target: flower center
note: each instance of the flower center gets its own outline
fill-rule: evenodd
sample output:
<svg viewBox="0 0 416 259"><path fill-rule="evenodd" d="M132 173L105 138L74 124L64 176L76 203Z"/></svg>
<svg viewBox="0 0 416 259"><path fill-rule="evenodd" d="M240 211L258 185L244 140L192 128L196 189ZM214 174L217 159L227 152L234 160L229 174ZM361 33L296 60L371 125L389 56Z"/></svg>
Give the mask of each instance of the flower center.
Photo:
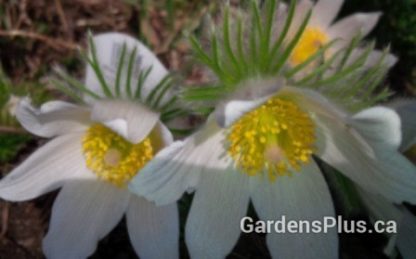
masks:
<svg viewBox="0 0 416 259"><path fill-rule="evenodd" d="M231 127L227 137L229 145L228 152L235 162L238 167L245 173L251 176L259 174L263 172L267 173L270 181L274 181L277 176L286 175L290 174L292 170L299 171L302 165L310 162L312 154L314 150L315 136L315 131L313 122L307 113L301 110L294 102L278 97L273 97L260 107L248 113L242 117L235 123Z"/></svg>
<svg viewBox="0 0 416 259"><path fill-rule="evenodd" d="M310 57L316 53L322 46L328 42L328 35L323 32L320 28L316 27L309 27L308 25L305 29L297 44L293 50L290 59L291 65L297 65L302 63L306 61Z"/></svg>
<svg viewBox="0 0 416 259"><path fill-rule="evenodd" d="M132 144L105 126L97 123L91 126L88 130L83 139L82 145L87 167L96 174L99 178L109 182L119 187L124 187L149 160L153 158L154 147L152 145L150 137L145 138L143 141L137 144Z"/></svg>

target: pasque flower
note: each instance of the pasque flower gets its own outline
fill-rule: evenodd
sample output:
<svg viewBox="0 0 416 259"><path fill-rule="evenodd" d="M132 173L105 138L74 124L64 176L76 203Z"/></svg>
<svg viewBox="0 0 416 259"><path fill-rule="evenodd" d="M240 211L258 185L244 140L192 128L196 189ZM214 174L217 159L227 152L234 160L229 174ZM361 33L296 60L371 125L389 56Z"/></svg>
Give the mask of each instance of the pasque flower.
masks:
<svg viewBox="0 0 416 259"><path fill-rule="evenodd" d="M293 37L304 20L306 15L310 11L310 18L304 30L289 59L291 65L297 65L304 62L318 51L333 40L333 45L328 48L325 52L325 58L329 59L333 55L343 48L349 45L354 38L358 37L362 38L368 35L376 25L381 15L381 12L363 13L359 13L353 14L335 22L334 21L339 12L344 0L318 0L315 5L311 0L302 0L297 3L295 10L295 14L290 28L288 34ZM382 53L378 51L371 51L370 57L367 61L367 65L373 65ZM385 61L390 67L396 62L396 58L392 55L388 55ZM354 56L363 54L365 50L358 48L354 48L352 55Z"/></svg>
<svg viewBox="0 0 416 259"><path fill-rule="evenodd" d="M218 102L204 126L198 131L184 140L175 142L156 155L129 184L130 190L161 205L173 203L186 191L196 190L186 225L186 242L192 258L224 258L232 249L240 235L240 219L245 216L250 200L261 220L275 220L284 214L288 220L321 220L326 216L336 216L327 183L314 160L315 155L336 168L366 191L382 195L392 202L399 203L403 201L416 202L416 176L413 165L391 145L378 144L401 142L400 119L393 110L381 107L368 107L387 95L374 92L382 77L379 72L385 73L385 63L380 62L373 67L362 68L369 56L355 57L352 63L360 59L354 66L341 67L334 73L327 74L329 67L323 67L312 71L304 79L298 80L293 78L296 72L307 65L308 61L301 63L294 69L290 63L290 57L301 38L302 28L289 47L283 45L286 39L271 41L276 1L267 1L264 11L267 17L260 18L260 11L255 3L252 7L252 24L244 29L241 22L235 21L238 33L235 40L230 35L228 11L224 13L223 35L213 36L210 54L205 52L196 40L192 41L197 57L212 70L217 77L213 87L192 89L184 93L184 98L191 101ZM338 237L335 229L331 229L326 233L268 233L266 240L272 258L338 258ZM345 58L351 54L344 48L342 52ZM377 76L368 81L370 73ZM294 2L290 5L293 13Z"/></svg>
<svg viewBox="0 0 416 259"><path fill-rule="evenodd" d="M51 139L0 181L0 197L9 201L20 201L29 200L56 189L61 189L54 203L48 232L43 241L43 251L48 258L86 258L94 252L98 241L106 235L125 215L130 239L135 250L141 258L178 258L178 212L175 204L159 207L141 197L131 195L126 188L127 184L160 149L172 142L172 135L160 120L160 112L149 108L145 103L146 98L158 84L156 80L145 80L153 77L162 78L168 74L166 70L151 52L144 46L132 38L124 35L114 33L96 36L92 48L91 66L87 72L86 87L80 87L85 94L92 90L99 94L84 95L87 104L77 105L61 101L53 101L45 103L39 109L33 108L28 99L22 100L17 107L16 116L24 128L35 135ZM102 97L97 88L96 81L112 74L104 74L99 68L111 65L120 59L109 60L108 46L122 46L121 61L129 50L133 50L130 59L142 58L146 60L139 69L145 70L152 64L152 77L142 77L142 83L137 84L146 94L139 98L130 98L128 88L117 88L118 83L102 86ZM97 74L93 73L92 68L99 69ZM102 53L98 58L96 53ZM129 90L138 90L133 87Z"/></svg>

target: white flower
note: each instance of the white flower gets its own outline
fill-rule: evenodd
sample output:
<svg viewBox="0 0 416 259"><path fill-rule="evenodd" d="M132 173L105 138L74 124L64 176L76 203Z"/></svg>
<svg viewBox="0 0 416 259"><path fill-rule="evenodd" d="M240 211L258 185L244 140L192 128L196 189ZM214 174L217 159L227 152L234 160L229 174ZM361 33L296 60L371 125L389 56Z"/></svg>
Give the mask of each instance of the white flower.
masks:
<svg viewBox="0 0 416 259"><path fill-rule="evenodd" d="M32 107L28 99L22 100L17 109L17 118L24 128L36 135L53 139L39 149L0 182L0 198L11 201L22 201L32 199L43 194L62 187L53 206L49 229L43 242L44 253L49 258L85 258L93 253L99 240L109 233L125 214L130 239L135 250L141 258L177 258L179 229L178 224L178 212L175 204L158 207L143 198L131 195L125 186L159 150L172 142L172 135L159 120L160 114L135 101L117 98L112 99L89 101L90 106L80 106L60 101L47 102L38 109ZM118 34L99 35L99 39L114 44L126 41L134 41L140 50L146 49L138 54L159 68L152 71L152 78L158 75L161 79L167 72L157 59L141 44L131 38ZM144 87L153 88L152 81L146 81ZM87 85L94 78L87 74ZM103 57L100 64L105 64Z"/></svg>
<svg viewBox="0 0 416 259"><path fill-rule="evenodd" d="M317 92L309 90L273 85L271 81L251 81L250 86L237 96L246 98L232 98L216 108L216 121L212 115L204 127L187 139L176 142L159 153L129 184L130 190L162 205L174 202L187 190L196 190L186 226L186 241L192 258L224 258L232 249L240 235L240 220L245 215L250 199L261 220L272 220L284 215L290 220L321 220L325 216L336 216L326 182L312 156L316 155L340 171L366 191L383 195L391 202L400 203L404 200L416 204L416 176L413 165L394 148L401 140L399 116L393 111L382 106L364 110L352 117ZM338 238L335 228L326 233L315 234L287 234L269 233L266 239L269 250L273 258L336 258L338 254ZM280 89L263 98L258 96L258 89Z"/></svg>
<svg viewBox="0 0 416 259"><path fill-rule="evenodd" d="M381 12L365 13L357 13L344 18L334 23L334 21L337 16L344 1L342 0L318 0L315 5L311 0L301 0L297 3L293 20L289 30L288 35L294 36L305 18L309 10L312 10L310 19L304 31L292 53L289 61L293 65L301 64L318 51L320 48L334 40L337 40L325 53L326 58L330 58L335 53L339 50L348 46L353 39L358 36L364 37L370 33L376 25L381 15ZM383 52L376 51L372 51L366 63L367 66L371 66L377 63ZM390 54L387 54L385 62L386 66L391 67L397 62L397 58ZM358 48L353 51L350 61L363 54L364 50Z"/></svg>

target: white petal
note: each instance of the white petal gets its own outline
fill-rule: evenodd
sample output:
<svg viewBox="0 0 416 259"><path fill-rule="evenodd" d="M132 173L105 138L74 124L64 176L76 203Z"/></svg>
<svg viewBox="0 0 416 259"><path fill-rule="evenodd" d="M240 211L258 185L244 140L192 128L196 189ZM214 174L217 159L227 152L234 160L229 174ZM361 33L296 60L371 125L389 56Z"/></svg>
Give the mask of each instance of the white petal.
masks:
<svg viewBox="0 0 416 259"><path fill-rule="evenodd" d="M318 92L313 90L308 89L304 89L293 87L285 87L279 92L279 96L286 98L286 97L296 102L296 104L306 111L308 111L313 117L315 113L316 114L323 114L330 117L343 118L347 117L347 113L345 113L342 109L325 97Z"/></svg>
<svg viewBox="0 0 416 259"><path fill-rule="evenodd" d="M416 216L406 209L404 209L403 218L401 224L401 226L398 231L397 238L397 246L401 254L404 259L410 259L415 257L416 253Z"/></svg>
<svg viewBox="0 0 416 259"><path fill-rule="evenodd" d="M104 122L103 123L103 124L114 132L123 137L126 139L128 139L128 125L126 120L122 119L116 119Z"/></svg>
<svg viewBox="0 0 416 259"><path fill-rule="evenodd" d="M194 197L187 221L185 231L186 242L191 258L224 258L229 254L236 243L240 234L240 221L246 214L249 201L249 191L248 176L244 175L231 169L230 170L221 172L209 171L204 172L201 176L201 180Z"/></svg>
<svg viewBox="0 0 416 259"><path fill-rule="evenodd" d="M312 10L313 6L313 2L310 0L300 0L296 5L295 14L291 23L291 24L288 35L290 39L290 41L295 34L296 34L299 29L300 26L306 17L307 14L309 10Z"/></svg>
<svg viewBox="0 0 416 259"><path fill-rule="evenodd" d="M399 100L391 104L391 107L396 110L400 117L402 124L402 140L401 151L405 151L410 148L414 145L416 145L416 121L415 117L416 111L416 100Z"/></svg>
<svg viewBox="0 0 416 259"><path fill-rule="evenodd" d="M326 145L325 150L318 150L318 154L322 154L321 158L336 168L354 181L363 188L369 191L380 194L395 202L399 203L405 200L414 203L416 199L416 180L415 167L408 160L395 150L388 148L372 147L368 141L349 125L346 124L347 118L346 114L340 110L314 91L309 91L294 89L286 86L285 89L281 90L281 94L296 99L297 103L312 114L316 123L317 137L322 139L318 139L317 143Z"/></svg>
<svg viewBox="0 0 416 259"><path fill-rule="evenodd" d="M137 254L143 259L156 258L154 259L162 258L171 259L179 258L179 223L178 210L176 204L158 207L144 199L132 195L126 215L128 231L133 246Z"/></svg>
<svg viewBox="0 0 416 259"><path fill-rule="evenodd" d="M177 162L173 163L173 158L178 156L187 157L183 155L184 142L177 141L161 151L131 180L128 186L129 190L139 196L143 196L147 199L153 201L158 205L164 205L176 202L188 188L194 187L196 185L195 181L198 181L199 174L195 172L191 173L180 169L185 167L185 165L181 165L181 162Z"/></svg>
<svg viewBox="0 0 416 259"><path fill-rule="evenodd" d="M169 130L163 123L159 122L158 122L155 127L153 133L153 140L152 144L155 150L160 150L164 148L173 143L174 139L172 134ZM158 143L155 142L158 141Z"/></svg>
<svg viewBox="0 0 416 259"><path fill-rule="evenodd" d="M328 33L334 39L338 38L346 41L345 44L348 44L353 38L359 34L362 36L365 36L371 32L376 25L381 15L381 12L374 12L372 13L357 13L347 17L337 22L329 28Z"/></svg>
<svg viewBox="0 0 416 259"><path fill-rule="evenodd" d="M287 18L287 14L288 6L287 4L281 1L279 1L275 11L274 21L272 31L272 39L270 39L274 42L276 42L281 34L284 28L284 25Z"/></svg>
<svg viewBox="0 0 416 259"><path fill-rule="evenodd" d="M95 180L96 181L75 181L65 184L55 201L52 210L51 220L48 232L43 241L43 249L47 258L55 259L71 259L86 258L95 251L98 241L108 234L113 227L120 221L127 207L129 199L129 194L124 190L116 188L109 184Z"/></svg>
<svg viewBox="0 0 416 259"><path fill-rule="evenodd" d="M386 145L387 148L398 149L400 145L401 141L401 123L399 115L393 110L388 108L382 107L374 107L362 111L352 117L349 123L368 141L374 142L374 145Z"/></svg>
<svg viewBox="0 0 416 259"><path fill-rule="evenodd" d="M136 56L134 59L134 64L131 85L133 94L135 93L138 79L141 72L143 72L152 67L152 69L144 83L142 91L143 97L147 97L153 88L168 74L167 70L154 54L142 43L136 39L125 34L112 32L97 35L93 37L93 39L96 49L97 55L101 68L104 72L104 76L114 95L115 90L114 88L117 68L124 43L126 44L127 50L127 55L125 60L129 60L133 50L135 47L137 49ZM90 65L87 66L85 83L89 89L103 97L104 94L100 83L94 71ZM120 91L123 97L127 97L126 78L126 74L122 74ZM162 103L167 99L168 98L163 98Z"/></svg>
<svg viewBox="0 0 416 259"><path fill-rule="evenodd" d="M301 172L296 172L291 176L279 176L273 184L264 177L253 177L251 183L252 201L255 209L261 220L279 220L284 214L286 221L293 220L299 221L301 220L311 222L315 220L323 221L325 217L331 216L334 217L335 213L330 193L327 185L317 165L313 161L302 168ZM272 257L277 258L326 258L330 259L338 257L338 237L335 228L330 228L327 233L278 233L272 229L272 233L267 234L267 244Z"/></svg>
<svg viewBox="0 0 416 259"><path fill-rule="evenodd" d="M364 65L366 67L372 67L380 61L380 58L382 58L384 54L382 51L379 51L375 50L371 52ZM398 58L392 54L389 53L384 57L383 64L388 69L392 67L398 62Z"/></svg>
<svg viewBox="0 0 416 259"><path fill-rule="evenodd" d="M0 181L0 197L7 200L14 201L19 201L32 199L60 187L68 180L83 179L94 176L86 169L85 162L81 149L81 134L72 134L58 137L52 140L40 148L20 165Z"/></svg>
<svg viewBox="0 0 416 259"><path fill-rule="evenodd" d="M374 220L384 220L382 221L394 220L397 222L401 221L402 217L402 212L397 205L394 204L384 197L383 196L366 191L361 188L357 188L360 194L360 196L366 207L369 211L371 215Z"/></svg>
<svg viewBox="0 0 416 259"><path fill-rule="evenodd" d="M170 144L173 143L174 139L172 134L169 130L164 124L159 122L159 125L161 137L166 146Z"/></svg>
<svg viewBox="0 0 416 259"><path fill-rule="evenodd" d="M95 121L103 123L113 120L118 119L122 119L127 121L128 127L127 131L128 135L127 139L133 143L138 143L142 141L150 132L155 126L159 119L159 114L150 110L145 106L139 103L134 103L126 101L116 100L110 100L106 101L100 101L95 103L93 107L91 118Z"/></svg>
<svg viewBox="0 0 416 259"><path fill-rule="evenodd" d="M216 108L215 113L217 124L224 128L229 127L231 125L241 117L248 112L256 108L266 102L269 97L266 97L253 101L234 100L221 104Z"/></svg>
<svg viewBox="0 0 416 259"><path fill-rule="evenodd" d="M403 215L403 208L401 208L380 195L374 194L370 192L364 190L358 187L357 190L359 191L361 199L366 207L370 215L370 217L373 223L380 220L387 222L392 220L396 222L399 228L398 232L400 235L400 228L402 223ZM389 234L389 240L387 244L384 248L384 253L390 257L395 253L396 243L398 234Z"/></svg>
<svg viewBox="0 0 416 259"><path fill-rule="evenodd" d="M311 18L311 22L321 26L325 29L327 29L331 24L334 20L339 12L344 1L345 0L318 0L313 9L313 14Z"/></svg>
<svg viewBox="0 0 416 259"><path fill-rule="evenodd" d="M273 79L271 80L250 80L241 85L239 90L226 100L218 105L215 111L215 115L217 122L220 126L225 128L229 126L237 120L246 113L256 108L261 105L278 92L281 88L285 86L285 81L282 79Z"/></svg>
<svg viewBox="0 0 416 259"><path fill-rule="evenodd" d="M358 134L356 130L344 124L341 120L331 119L320 117L321 122L318 128L326 138L326 148L321 157L324 161L333 166L366 190L374 193L378 193L397 203L405 201L416 203L416 167L396 150L381 145L372 147L369 143Z"/></svg>
<svg viewBox="0 0 416 259"><path fill-rule="evenodd" d="M388 53L389 54L384 54L384 52L376 50L373 50L369 55L366 60L363 66L365 68L372 68L380 63L380 58L384 58L381 63L387 69L391 68L392 67L397 63L398 59L397 57L392 54ZM346 64L346 65L350 65L365 54L366 50L361 48L357 48L355 49L354 49L351 55Z"/></svg>
<svg viewBox="0 0 416 259"><path fill-rule="evenodd" d="M29 99L25 97L19 104L16 111L16 117L25 129L34 134L43 137L51 137L67 133L85 130L89 122L89 110L85 108L60 101L54 101L43 104L39 110L32 106Z"/></svg>
<svg viewBox="0 0 416 259"><path fill-rule="evenodd" d="M227 167L231 161L223 156L224 151L222 141L224 137L223 131L218 129L214 121L210 121L205 127L195 134L189 137L184 141L177 141L161 151L147 164L129 184L129 190L141 196L143 196L159 205L163 205L175 202L181 197L184 192L193 188L197 185L201 172L208 170L221 170Z"/></svg>

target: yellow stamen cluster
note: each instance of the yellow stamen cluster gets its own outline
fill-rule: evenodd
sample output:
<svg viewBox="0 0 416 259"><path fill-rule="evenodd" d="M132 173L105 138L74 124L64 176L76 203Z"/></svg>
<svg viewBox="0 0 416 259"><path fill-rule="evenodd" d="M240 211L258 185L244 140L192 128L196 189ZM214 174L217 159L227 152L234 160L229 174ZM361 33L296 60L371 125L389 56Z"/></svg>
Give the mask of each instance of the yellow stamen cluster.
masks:
<svg viewBox="0 0 416 259"><path fill-rule="evenodd" d="M103 125L97 123L90 127L83 139L82 145L87 167L96 174L100 178L122 188L129 182L146 163L153 158L154 152L152 143L149 137L137 144L133 144L129 142L122 137Z"/></svg>
<svg viewBox="0 0 416 259"><path fill-rule="evenodd" d="M302 165L310 162L312 154L314 150L315 136L315 130L313 122L307 113L301 110L294 102L278 97L274 97L258 108L246 114L231 126L228 136L229 147L228 152L241 170L251 176L263 173L267 173L270 180L274 181L277 176L286 175L291 173L291 171L299 171Z"/></svg>
<svg viewBox="0 0 416 259"><path fill-rule="evenodd" d="M309 27L308 25L305 29L297 44L293 50L292 54L290 58L291 65L297 65L302 63L306 61L310 57L316 53L319 49L329 41L327 34L317 27Z"/></svg>

